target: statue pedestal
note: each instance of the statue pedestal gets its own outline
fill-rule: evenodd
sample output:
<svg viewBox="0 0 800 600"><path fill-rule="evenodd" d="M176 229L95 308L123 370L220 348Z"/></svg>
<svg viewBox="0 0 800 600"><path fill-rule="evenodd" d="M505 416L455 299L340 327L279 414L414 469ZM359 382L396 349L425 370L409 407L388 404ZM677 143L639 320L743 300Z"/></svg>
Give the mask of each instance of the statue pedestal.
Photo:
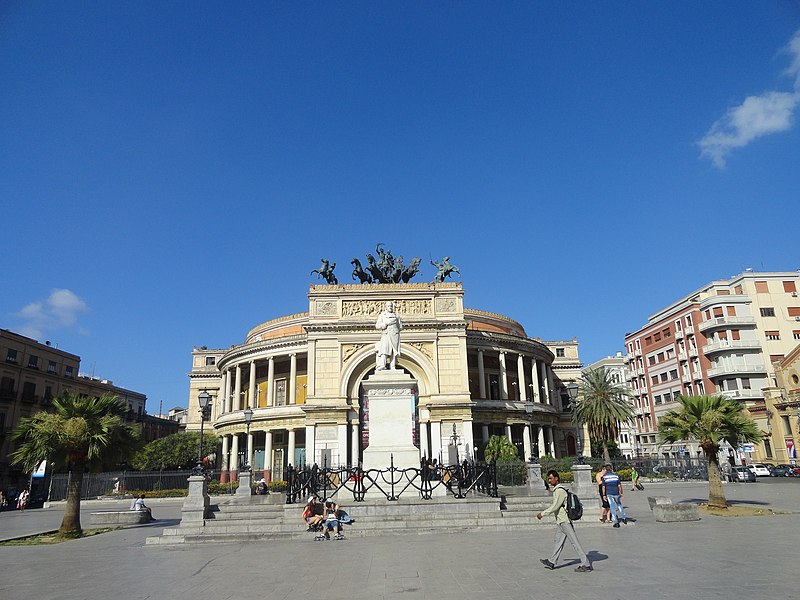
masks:
<svg viewBox="0 0 800 600"><path fill-rule="evenodd" d="M181 510L181 524L204 525L204 521L209 508L210 499L207 491L208 481L204 475L193 475L188 478L189 486L189 490Z"/></svg>
<svg viewBox="0 0 800 600"><path fill-rule="evenodd" d="M239 485L236 490L235 495L235 499L249 498L252 494L252 489L251 485L252 475L252 471L243 471L238 474L238 479Z"/></svg>
<svg viewBox="0 0 800 600"><path fill-rule="evenodd" d="M576 494L585 508L599 508L600 504L597 485L595 481L592 477L591 465L573 465L572 469L573 477L572 492Z"/></svg>
<svg viewBox="0 0 800 600"><path fill-rule="evenodd" d="M392 457L396 468L420 468L420 451L413 443L414 389L417 383L412 377L401 370L386 369L377 371L362 383L368 398L369 424L369 445L363 452L362 459L363 469L385 469L390 466Z"/></svg>
<svg viewBox="0 0 800 600"><path fill-rule="evenodd" d="M529 494L535 496L544 496L549 495L542 476L542 468L540 464L536 463L526 463L527 475L527 486Z"/></svg>

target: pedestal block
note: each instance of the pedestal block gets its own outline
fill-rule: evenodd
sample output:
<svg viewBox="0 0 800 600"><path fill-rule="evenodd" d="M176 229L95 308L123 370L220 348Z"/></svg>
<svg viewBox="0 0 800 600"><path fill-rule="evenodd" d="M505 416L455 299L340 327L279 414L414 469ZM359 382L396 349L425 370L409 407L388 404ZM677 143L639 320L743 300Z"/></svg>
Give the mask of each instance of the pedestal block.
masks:
<svg viewBox="0 0 800 600"><path fill-rule="evenodd" d="M210 500L207 490L208 485L208 481L204 475L193 475L188 478L189 486L189 490L181 510L181 524L202 525L208 512Z"/></svg>
<svg viewBox="0 0 800 600"><path fill-rule="evenodd" d="M251 485L252 475L252 471L243 471L238 474L238 481L239 485L236 490L235 495L235 499L248 498L252 495L252 489Z"/></svg>
<svg viewBox="0 0 800 600"><path fill-rule="evenodd" d="M420 451L413 443L413 421L415 380L403 371L387 369L376 372L362 383L368 398L369 422L369 446L363 451L363 469L385 469L389 467L392 455L396 468L420 468Z"/></svg>
<svg viewBox="0 0 800 600"><path fill-rule="evenodd" d="M540 464L536 463L526 463L527 475L527 485L529 494L536 496L544 496L548 495L545 483L542 477L542 468Z"/></svg>
<svg viewBox="0 0 800 600"><path fill-rule="evenodd" d="M592 477L591 465L573 465L572 469L573 477L572 492L579 496L584 508L600 508L600 503L597 484Z"/></svg>

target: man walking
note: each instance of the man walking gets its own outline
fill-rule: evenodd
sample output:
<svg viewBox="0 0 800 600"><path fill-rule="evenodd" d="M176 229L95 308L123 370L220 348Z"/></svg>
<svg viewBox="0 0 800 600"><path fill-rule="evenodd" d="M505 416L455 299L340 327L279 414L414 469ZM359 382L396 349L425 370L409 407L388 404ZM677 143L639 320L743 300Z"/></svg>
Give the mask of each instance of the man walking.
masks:
<svg viewBox="0 0 800 600"><path fill-rule="evenodd" d="M620 513L623 523L627 525L627 519L623 505L623 499L624 495L620 478L617 474L613 472L613 466L608 463L605 467L607 471L602 477L601 489L602 489L603 500L607 499L610 505L611 513L614 522L613 527L620 528L618 512Z"/></svg>
<svg viewBox="0 0 800 600"><path fill-rule="evenodd" d="M557 528L552 556L548 559L540 559L541 563L549 570L555 569L560 555L568 538L580 559L581 565L576 568L575 572L588 572L594 570L591 565L577 538L573 525L566 512L567 489L560 484L560 478L558 472L550 469L547 473L547 480L553 491L553 501L550 507L535 516L539 521L546 515L555 514Z"/></svg>

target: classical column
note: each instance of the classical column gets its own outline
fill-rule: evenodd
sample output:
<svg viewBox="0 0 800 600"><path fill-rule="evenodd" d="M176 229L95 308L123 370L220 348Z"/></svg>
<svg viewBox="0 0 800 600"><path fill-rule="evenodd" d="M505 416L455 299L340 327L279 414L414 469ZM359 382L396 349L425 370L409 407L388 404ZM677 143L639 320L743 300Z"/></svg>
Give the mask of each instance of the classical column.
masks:
<svg viewBox="0 0 800 600"><path fill-rule="evenodd" d="M229 435L222 435L221 466L220 483L225 483L228 481L229 461Z"/></svg>
<svg viewBox="0 0 800 600"><path fill-rule="evenodd" d="M271 480L272 460L272 455L273 435L271 431L267 430L265 433L264 464L264 478L267 483Z"/></svg>
<svg viewBox="0 0 800 600"><path fill-rule="evenodd" d="M531 400L535 402L542 402L543 400L541 396L540 387L537 359L533 358L532 361L531 375L533 388L532 389L532 395Z"/></svg>
<svg viewBox="0 0 800 600"><path fill-rule="evenodd" d="M554 434L553 427L547 427L546 436L547 441L546 442L546 446L548 449L548 453L556 459L556 454L554 444Z"/></svg>
<svg viewBox="0 0 800 600"><path fill-rule="evenodd" d="M235 410L242 410L241 385L242 374L241 369L241 365L237 365L235 373L234 401Z"/></svg>
<svg viewBox="0 0 800 600"><path fill-rule="evenodd" d="M250 361L249 384L249 397L248 406L251 408L257 408L256 389L256 364L255 360Z"/></svg>
<svg viewBox="0 0 800 600"><path fill-rule="evenodd" d="M270 356L268 360L268 378L267 401L267 406L274 406L274 400L275 396L274 389L274 357Z"/></svg>
<svg viewBox="0 0 800 600"><path fill-rule="evenodd" d="M464 442L464 446L468 453L467 459L474 459L476 455L473 434L473 424L472 420L465 420L463 423L463 433L462 438Z"/></svg>
<svg viewBox="0 0 800 600"><path fill-rule="evenodd" d="M306 425L306 440L305 444L306 454L306 464L316 464L315 447L315 425L311 424L312 425Z"/></svg>
<svg viewBox="0 0 800 600"><path fill-rule="evenodd" d="M555 391L555 387L552 368L548 368L547 371L548 396L548 404L554 405L555 403L552 397L552 392Z"/></svg>
<svg viewBox="0 0 800 600"><path fill-rule="evenodd" d="M250 466L252 473L253 457L254 452L253 443L253 433L251 430L247 435L246 460L246 464Z"/></svg>
<svg viewBox="0 0 800 600"><path fill-rule="evenodd" d="M523 442L524 460L527 461L532 455L532 450L530 432L530 426L525 423L523 431Z"/></svg>
<svg viewBox="0 0 800 600"><path fill-rule="evenodd" d="M505 359L505 352L499 352L500 376L500 382L501 400L508 400L508 388L507 373Z"/></svg>
<svg viewBox="0 0 800 600"><path fill-rule="evenodd" d="M538 444L540 456L543 456L547 454L547 448L545 438L544 426L538 426Z"/></svg>
<svg viewBox="0 0 800 600"><path fill-rule="evenodd" d="M238 478L238 464L239 460L238 453L238 444L239 446L238 434L233 434L231 442L230 472L230 480L235 482Z"/></svg>
<svg viewBox="0 0 800 600"><path fill-rule="evenodd" d="M481 399L487 399L486 390L486 381L484 363L484 353L483 349L478 349L478 365L479 387L479 393Z"/></svg>
<svg viewBox="0 0 800 600"><path fill-rule="evenodd" d="M511 426L508 423L505 427L506 436L508 440L508 441L513 443Z"/></svg>
<svg viewBox="0 0 800 600"><path fill-rule="evenodd" d="M290 356L290 371L289 380L287 405L296 403L296 372L297 362L296 353L292 353Z"/></svg>
<svg viewBox="0 0 800 600"><path fill-rule="evenodd" d="M351 441L350 462L350 466L354 467L359 465L359 447L360 441L359 430L359 426L357 422L353 422L351 425Z"/></svg>
<svg viewBox="0 0 800 600"><path fill-rule="evenodd" d="M315 394L315 364L316 344L316 340L309 340L307 347L307 375L308 373L307 382L307 396L313 397Z"/></svg>
<svg viewBox="0 0 800 600"><path fill-rule="evenodd" d="M428 430L428 422L420 422L419 427L420 437L419 441L420 447L420 455L430 459L429 441Z"/></svg>
<svg viewBox="0 0 800 600"><path fill-rule="evenodd" d="M230 369L226 369L225 374L225 407L224 412L232 412L231 386L231 373Z"/></svg>
<svg viewBox="0 0 800 600"><path fill-rule="evenodd" d="M527 398L526 381L524 369L524 362L523 355L519 353L517 361L518 381L519 395L520 393L519 400L522 402L526 402Z"/></svg>
<svg viewBox="0 0 800 600"><path fill-rule="evenodd" d="M489 428L488 424L484 424L481 426L482 436L482 441L484 445L488 444L490 437L489 432Z"/></svg>
<svg viewBox="0 0 800 600"><path fill-rule="evenodd" d="M442 462L442 457L441 422L439 421L430 421L431 433L431 458L437 459L440 465Z"/></svg>
<svg viewBox="0 0 800 600"><path fill-rule="evenodd" d="M338 447L339 445L338 454L339 452L338 461L338 467L343 467L348 464L347 455L347 424L339 424L337 428L338 430Z"/></svg>
<svg viewBox="0 0 800 600"><path fill-rule="evenodd" d="M547 373L548 369L546 363L542 362L541 365L541 376L544 386L544 397L541 402L545 404L550 404L550 398L548 377Z"/></svg>
<svg viewBox="0 0 800 600"><path fill-rule="evenodd" d="M287 464L290 464L294 466L299 466L295 464L296 433L294 429L288 429L288 444L287 453L288 455Z"/></svg>

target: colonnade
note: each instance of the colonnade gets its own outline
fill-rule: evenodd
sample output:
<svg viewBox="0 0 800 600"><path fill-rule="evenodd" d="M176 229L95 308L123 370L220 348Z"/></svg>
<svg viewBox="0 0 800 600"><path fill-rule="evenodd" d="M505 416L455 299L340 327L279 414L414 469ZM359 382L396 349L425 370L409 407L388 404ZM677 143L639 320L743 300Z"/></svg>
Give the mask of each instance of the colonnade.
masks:
<svg viewBox="0 0 800 600"><path fill-rule="evenodd" d="M223 370L221 375L223 394L219 401L217 415L221 414L259 407L261 400L260 390L257 386L256 373L257 359L252 359L248 362L249 372L247 394L242 393L243 381L243 363L238 363ZM276 393L275 359L282 357L271 356L266 357L267 365L267 385L264 406L269 407L276 406L278 399ZM288 354L290 363L285 400L280 405L296 403L297 391L297 352Z"/></svg>
<svg viewBox="0 0 800 600"><path fill-rule="evenodd" d="M527 402L530 394L530 401L550 405L554 404L552 394L555 388L552 370L545 361L530 357L530 370L526 373L525 364L526 355L522 353L517 353L516 365L519 396L520 401ZM509 400L508 377L508 369L506 357L510 352L498 349L500 400ZM485 349L477 348L479 391L480 399L487 399L486 375L484 359Z"/></svg>

